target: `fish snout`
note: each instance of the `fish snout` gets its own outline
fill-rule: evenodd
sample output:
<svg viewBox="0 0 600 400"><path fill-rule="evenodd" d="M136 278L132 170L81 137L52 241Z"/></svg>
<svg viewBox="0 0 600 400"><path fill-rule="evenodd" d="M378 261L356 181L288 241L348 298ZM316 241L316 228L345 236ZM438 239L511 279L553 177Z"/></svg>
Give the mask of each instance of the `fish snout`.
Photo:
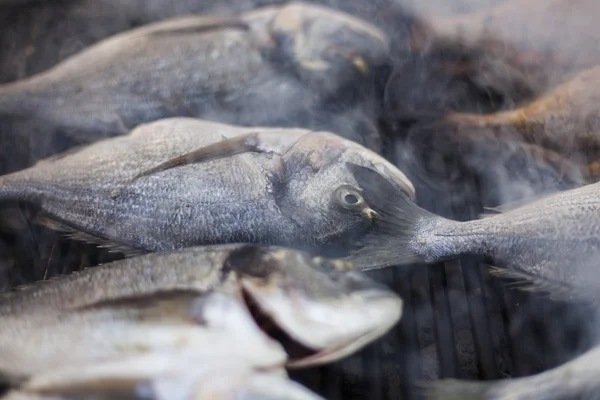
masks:
<svg viewBox="0 0 600 400"><path fill-rule="evenodd" d="M392 328L401 318L403 306L402 300L394 293L386 289L369 289L354 292L346 298L340 301L315 305L311 310L311 318L303 324L307 334L311 333L309 348L314 349L315 353L307 357L289 361L286 367L303 367L323 364L336 361L354 353L382 336Z"/></svg>
<svg viewBox="0 0 600 400"><path fill-rule="evenodd" d="M298 2L283 6L274 19L271 26L271 34L278 46L279 53L285 55L289 62L295 65L304 80L318 84L321 89L325 86L334 86L329 89L336 89L344 83L357 78L369 76L373 69L389 62L390 43L385 33L367 22L339 11L320 6Z"/></svg>
<svg viewBox="0 0 600 400"><path fill-rule="evenodd" d="M402 312L402 300L395 293L358 272L347 262L331 263L320 275L314 275L301 285L291 288L280 285L266 285L263 281L256 279L246 279L242 282L248 306L261 327L272 337L279 341L288 354L288 366L295 367L319 365L337 360L354 352L386 333L400 319Z"/></svg>

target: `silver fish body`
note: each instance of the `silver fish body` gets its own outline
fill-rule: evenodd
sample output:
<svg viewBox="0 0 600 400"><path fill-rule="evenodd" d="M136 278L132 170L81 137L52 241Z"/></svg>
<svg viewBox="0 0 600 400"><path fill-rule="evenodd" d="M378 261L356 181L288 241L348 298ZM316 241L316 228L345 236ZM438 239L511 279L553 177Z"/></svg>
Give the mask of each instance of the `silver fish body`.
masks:
<svg viewBox="0 0 600 400"><path fill-rule="evenodd" d="M219 357L199 357L184 351L157 352L82 366L68 366L32 377L24 384L8 393L2 400L106 400L115 398L136 400L140 399L167 400L203 400L249 398L272 400L324 400L302 386L290 380L284 368L274 368L267 370L259 370L236 359Z"/></svg>
<svg viewBox="0 0 600 400"><path fill-rule="evenodd" d="M291 249L240 244L198 247L163 253L155 253L123 260L26 286L0 297L0 314L5 322L0 328L0 375L9 382L16 382L68 366L74 368L108 362L119 362L139 356L189 351L190 357L235 359L239 364L262 368L317 365L344 357L384 334L401 318L402 300L388 289L367 278L345 262L314 257Z"/></svg>
<svg viewBox="0 0 600 400"><path fill-rule="evenodd" d="M544 400L597 399L600 386L597 379L600 368L600 348L596 347L568 362L552 369L532 376L484 382L478 382L449 379L430 382L423 382L419 385L426 400L459 400L530 400L537 399Z"/></svg>
<svg viewBox="0 0 600 400"><path fill-rule="evenodd" d="M168 117L194 117L241 125L287 126L331 130L376 150L380 150L380 138L375 125L378 109L372 87L372 71L388 63L389 40L378 28L349 15L323 7L301 3L292 3L279 7L266 7L233 17L189 16L159 22L121 33L90 47L46 71L25 79L0 86L0 132L6 149L4 173L27 166L36 160L79 144L89 143L102 138L126 133L140 124Z"/></svg>
<svg viewBox="0 0 600 400"><path fill-rule="evenodd" d="M384 226L361 239L360 249L352 252L350 259L362 266L371 263L381 265L386 262L390 265L418 262L434 263L468 253L483 255L516 271L525 272L521 278L525 279L528 274L534 282L538 278L550 285L593 289L584 293L591 297L599 285L597 260L600 253L600 184L593 184L544 196L532 202L504 208L506 212L471 221L462 222L445 219L419 207L411 200L394 189L383 179L369 170L363 176L355 175L360 185L364 188L366 200L377 213L382 214L381 222ZM386 199L382 202L368 196L375 191L380 192L376 199Z"/></svg>
<svg viewBox="0 0 600 400"><path fill-rule="evenodd" d="M168 4L160 0L71 0L64 2L33 0L0 0L0 52L0 58L4 61L0 67L0 83L22 79L44 71L103 39L112 35L146 24L170 18L192 14L199 14L229 16L255 9L259 7L281 5L288 2L284 0L207 0L199 2L192 0L181 0L173 4ZM335 0L319 0L314 3L340 10L364 19L377 26L382 27L390 34L395 33L406 18L391 0L361 0L354 2ZM398 15L390 16L395 11Z"/></svg>
<svg viewBox="0 0 600 400"><path fill-rule="evenodd" d="M414 196L414 188L406 176L383 158L353 142L327 132L314 132L302 129L245 128L186 118L173 118L159 121L138 127L126 136L108 139L69 153L40 162L35 167L0 177L0 200L23 200L41 209L50 225L75 232L77 236L131 252L160 251L203 244L245 242L283 245L304 249L343 251L348 242L372 228L373 216L345 162L351 162L381 171L396 187ZM180 166L139 177L147 170L198 149L225 145L255 134L259 153L250 151Z"/></svg>

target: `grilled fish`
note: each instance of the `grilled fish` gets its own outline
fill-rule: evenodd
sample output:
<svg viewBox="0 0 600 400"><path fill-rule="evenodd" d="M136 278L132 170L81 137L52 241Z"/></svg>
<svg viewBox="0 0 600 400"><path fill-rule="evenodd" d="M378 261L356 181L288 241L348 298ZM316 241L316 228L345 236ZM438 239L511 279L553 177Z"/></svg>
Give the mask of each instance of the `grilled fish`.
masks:
<svg viewBox="0 0 600 400"><path fill-rule="evenodd" d="M598 237L600 200L600 183L592 184L578 188L541 196L534 201L508 205L492 210L500 214L470 221L460 222L443 218L419 207L410 199L392 187L374 171L361 167L356 167L355 177L365 193L365 200L381 219L381 223L374 230L357 241L357 250L350 250L350 259L363 269L418 262L433 263L456 257L465 253L482 255L497 263L505 265L510 269L494 269L497 274L529 281L532 285L554 292L557 296L577 300L597 300L597 289L600 283L597 272L597 260L600 254L600 241ZM371 193L377 193L376 199Z"/></svg>
<svg viewBox="0 0 600 400"><path fill-rule="evenodd" d="M600 348L596 347L576 358L560 366L533 376L493 381L479 382L473 382L450 379L431 382L423 382L419 385L425 399L432 400L437 399L452 400L456 399L465 400L499 400L503 399L518 400L541 399L545 400L596 399L600 385L597 379L600 368L598 361L600 353Z"/></svg>
<svg viewBox="0 0 600 400"><path fill-rule="evenodd" d="M398 87L393 90L398 113L427 115L434 113L444 113L449 110L481 112L504 107L512 107L534 99L582 70L597 65L600 61L600 52L597 43L600 33L597 23L597 17L600 13L600 3L594 0L506 0L470 13L449 16L433 15L420 15L420 21L413 26L408 45L418 56L399 71L393 85Z"/></svg>
<svg viewBox="0 0 600 400"><path fill-rule="evenodd" d="M322 364L348 355L384 334L401 318L402 300L388 289L359 273L350 263L318 257L284 248L237 244L192 248L131 258L21 287L0 297L0 313L3 317L0 339L0 374L9 382L22 382L29 377L68 367L119 361L158 352L188 352L196 358L234 358L238 363L263 368L281 366L298 367Z"/></svg>
<svg viewBox="0 0 600 400"><path fill-rule="evenodd" d="M28 166L34 161L71 147L115 135L125 134L139 124L173 116L197 117L233 124L301 127L333 131L378 151L381 141L374 122L379 112L374 91L374 71L388 63L389 40L379 29L349 15L319 6L301 3L293 3L278 7L267 7L233 17L188 16L148 25L116 35L81 52L51 69L26 79L0 86L0 138L3 144L4 173Z"/></svg>
<svg viewBox="0 0 600 400"><path fill-rule="evenodd" d="M21 79L45 71L65 59L109 36L146 24L170 18L196 13L209 15L230 16L265 6L284 5L288 0L205 0L200 2L192 0L180 0L176 3L168 4L161 0L70 0L66 1L26 0L0 0L0 7L4 7L0 15L0 58L3 62L0 66L0 83ZM388 35L397 36L403 40L406 38L406 29L401 28L413 19L392 0L359 0L351 2L340 0L319 0L310 2L336 9L357 16L385 30Z"/></svg>
<svg viewBox="0 0 600 400"><path fill-rule="evenodd" d="M315 132L302 129L266 128L245 128L186 118L175 118L158 121L138 127L126 136L108 139L40 162L35 167L0 177L0 201L15 200L26 202L41 210L36 219L46 226L69 233L73 238L106 246L130 255L148 251L161 251L203 244L242 242L277 244L334 255L344 252L349 242L371 229L375 217L345 163L351 162L377 170L403 192L414 197L414 187L404 174L380 156L353 142L327 132Z"/></svg>

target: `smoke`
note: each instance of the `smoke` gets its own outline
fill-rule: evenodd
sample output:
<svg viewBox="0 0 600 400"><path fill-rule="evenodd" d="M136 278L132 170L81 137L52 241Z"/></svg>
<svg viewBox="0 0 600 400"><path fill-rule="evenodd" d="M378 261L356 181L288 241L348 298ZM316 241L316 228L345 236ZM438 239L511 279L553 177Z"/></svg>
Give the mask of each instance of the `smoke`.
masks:
<svg viewBox="0 0 600 400"><path fill-rule="evenodd" d="M314 100L313 91L302 92L306 101L297 97L268 109L248 95L247 105L231 110L215 109L206 112L203 118L229 123L290 126L300 124L305 128L333 130L368 146L393 154L398 164L415 183L421 204L439 214L457 219L475 219L484 206L493 206L583 185L593 180L588 166L600 150L598 131L600 80L588 73L583 81L581 76L600 62L599 0L316 0L312 1L348 12L382 28L391 39L393 56L389 71L375 71L377 83L368 82L364 91L345 90L322 102ZM510 369L504 362L507 335L517 340L514 374L526 374L562 362L591 343L585 334L597 329L581 323L589 315L582 306L557 306L542 298L532 302L513 292L511 321L501 311L504 297L489 302L493 349L481 349L481 339L469 333L477 321L469 320L472 290L456 285L464 276L448 266L442 274L451 288L429 288L437 278L413 279L413 285L402 294L413 297L418 347L423 349L425 376L436 379L448 363L440 362L436 341L453 328L455 332L461 368L471 379L485 375L483 367L473 362L474 355L492 351L503 373ZM0 83L16 81L45 71L98 41L141 25L191 13L230 15L268 5L282 4L285 0L182 0L174 2L159 0L62 0L0 10ZM92 255L92 245L75 248L52 232L25 224L22 242L12 245L0 244L0 273L14 285L54 276L103 261L102 256ZM0 169L6 171L22 168L67 146L46 136L31 143L46 127L31 121L0 120L1 151L14 153L15 161L0 160ZM453 313L443 321L438 293L446 293ZM28 132L26 141L3 135L17 126ZM519 370L518 363L527 359L540 361L537 367ZM19 251L26 256L18 262L5 255ZM500 332L502 324L510 324L510 336ZM385 81L385 94L379 92L380 81Z"/></svg>

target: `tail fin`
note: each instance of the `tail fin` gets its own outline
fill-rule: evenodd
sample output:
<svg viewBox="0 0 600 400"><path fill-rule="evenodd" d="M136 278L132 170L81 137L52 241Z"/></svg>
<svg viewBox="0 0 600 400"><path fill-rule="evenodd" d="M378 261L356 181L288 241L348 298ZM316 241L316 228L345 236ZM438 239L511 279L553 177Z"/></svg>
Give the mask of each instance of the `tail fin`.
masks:
<svg viewBox="0 0 600 400"><path fill-rule="evenodd" d="M492 381L466 381L454 379L444 379L435 381L421 381L414 384L418 397L424 400L489 400L502 398L492 395L492 390L496 382Z"/></svg>
<svg viewBox="0 0 600 400"><path fill-rule="evenodd" d="M351 261L361 270L366 270L396 265L404 265L419 262L427 262L429 257L424 251L423 246L419 245L418 231L424 222L442 218L418 206L404 193L390 183L385 177L374 170L351 163L347 163L361 189L366 203L376 214L374 225L371 231L356 241L347 259Z"/></svg>

